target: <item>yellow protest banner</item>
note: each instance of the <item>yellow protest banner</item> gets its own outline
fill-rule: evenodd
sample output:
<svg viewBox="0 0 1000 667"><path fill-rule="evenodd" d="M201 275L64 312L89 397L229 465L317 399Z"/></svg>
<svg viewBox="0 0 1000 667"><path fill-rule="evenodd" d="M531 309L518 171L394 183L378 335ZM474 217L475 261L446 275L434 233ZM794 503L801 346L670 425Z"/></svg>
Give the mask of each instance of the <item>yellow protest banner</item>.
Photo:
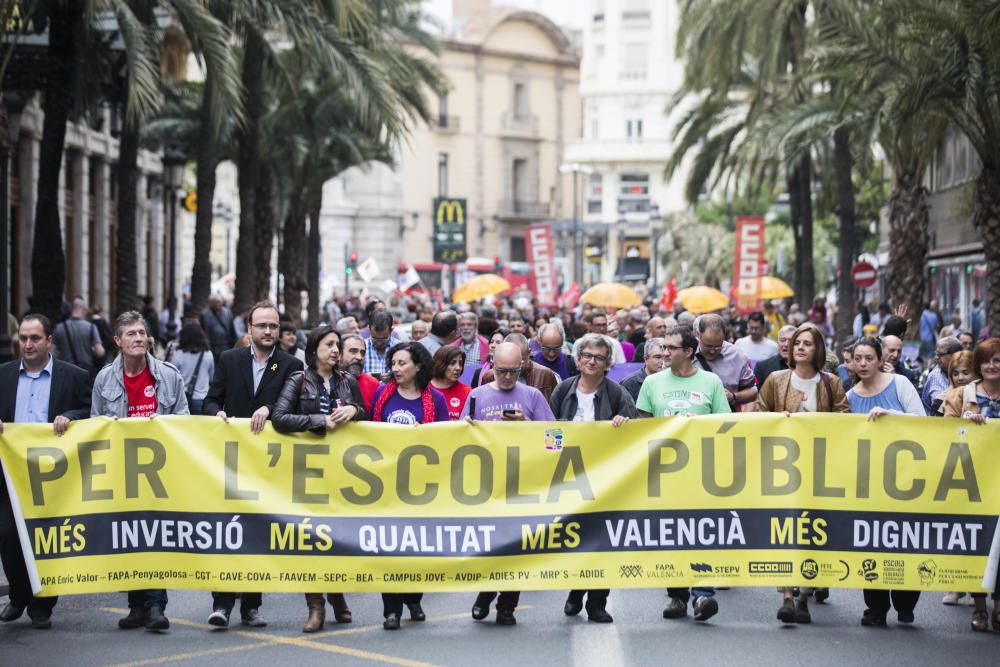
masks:
<svg viewBox="0 0 1000 667"><path fill-rule="evenodd" d="M250 433L247 421L196 417L74 421L64 437L55 437L49 425L6 424L0 449L24 544L43 595L151 588L285 591L410 591L551 589L707 585L797 585L979 591L1000 512L1000 426L959 420L887 416L871 424L863 416L746 414L638 420L616 429L608 423L446 423L412 427L355 422L327 436Z"/></svg>

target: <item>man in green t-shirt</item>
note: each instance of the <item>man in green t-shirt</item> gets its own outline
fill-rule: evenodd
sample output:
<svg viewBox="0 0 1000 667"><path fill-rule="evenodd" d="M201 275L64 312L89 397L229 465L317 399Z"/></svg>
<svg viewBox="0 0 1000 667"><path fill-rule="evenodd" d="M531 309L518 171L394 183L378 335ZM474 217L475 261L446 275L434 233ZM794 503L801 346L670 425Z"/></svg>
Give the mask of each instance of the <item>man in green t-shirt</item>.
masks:
<svg viewBox="0 0 1000 667"><path fill-rule="evenodd" d="M684 327L674 327L668 331L665 337L664 360L668 367L662 371L648 376L643 383L636 404L638 417L689 416L731 412L723 385L718 376L695 367L692 362L699 343L690 328ZM694 620L704 621L717 613L718 607L713 588L668 588L669 603L662 615L667 619L683 618L687 613L687 602L693 596Z"/></svg>

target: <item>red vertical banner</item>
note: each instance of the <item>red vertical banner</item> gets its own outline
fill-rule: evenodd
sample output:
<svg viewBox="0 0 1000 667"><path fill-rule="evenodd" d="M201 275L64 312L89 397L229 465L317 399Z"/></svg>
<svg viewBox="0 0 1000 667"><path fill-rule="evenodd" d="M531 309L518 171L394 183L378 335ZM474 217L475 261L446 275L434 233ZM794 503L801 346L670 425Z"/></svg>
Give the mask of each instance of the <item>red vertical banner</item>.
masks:
<svg viewBox="0 0 1000 667"><path fill-rule="evenodd" d="M736 297L736 307L739 313L747 313L761 309L760 288L761 264L764 259L765 245L765 221L763 216L738 216L735 221L736 225L736 235L734 249L735 259L733 277L733 284Z"/></svg>
<svg viewBox="0 0 1000 667"><path fill-rule="evenodd" d="M557 302L557 284L553 252L553 245L550 225L546 224L526 226L525 235L527 260L531 269L531 278L529 282L540 305L545 306L555 306Z"/></svg>

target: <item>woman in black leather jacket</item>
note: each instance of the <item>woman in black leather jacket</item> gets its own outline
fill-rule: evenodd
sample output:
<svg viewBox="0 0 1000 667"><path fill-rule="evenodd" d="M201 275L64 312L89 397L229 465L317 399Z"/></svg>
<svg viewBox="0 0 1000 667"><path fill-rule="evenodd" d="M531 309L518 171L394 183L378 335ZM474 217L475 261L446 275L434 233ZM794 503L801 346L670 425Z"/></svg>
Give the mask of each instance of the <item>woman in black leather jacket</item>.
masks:
<svg viewBox="0 0 1000 667"><path fill-rule="evenodd" d="M358 383L350 374L339 370L340 348L339 335L332 327L325 325L313 330L308 338L305 350L307 368L289 376L272 411L271 420L276 430L282 433L310 432L323 435L350 421L365 419L364 403ZM309 613L302 632L315 632L321 629L325 620L325 603L322 593L305 593ZM353 619L343 593L329 593L327 597L334 610L337 623L349 623Z"/></svg>

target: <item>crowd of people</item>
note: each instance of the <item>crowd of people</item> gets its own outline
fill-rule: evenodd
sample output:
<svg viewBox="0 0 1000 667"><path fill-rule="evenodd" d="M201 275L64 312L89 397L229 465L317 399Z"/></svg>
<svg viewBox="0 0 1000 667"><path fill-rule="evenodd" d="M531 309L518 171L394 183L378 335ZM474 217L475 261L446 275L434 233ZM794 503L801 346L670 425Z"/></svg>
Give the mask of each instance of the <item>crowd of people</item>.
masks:
<svg viewBox="0 0 1000 667"><path fill-rule="evenodd" d="M732 310L705 314L690 313L679 300L669 309L650 303L627 310L586 305L547 310L530 303L501 300L487 304L436 304L405 299L333 299L323 308L323 322L302 332L272 304L264 301L235 316L218 295L204 311L173 324L137 311L124 312L105 333L82 300L75 301L67 319L54 327L44 315L25 315L17 328L20 358L0 367L0 433L5 422L48 422L59 436L72 420L91 416L138 417L172 414L248 419L255 434L270 422L278 432L327 434L359 420L417 426L441 421L606 421L617 427L633 419L754 411L775 413L832 412L863 414L873 421L887 414L950 416L978 424L1000 416L1000 341L982 327L932 323L933 303L919 317L921 348L927 368L903 360L903 338L909 325L905 310L859 308L855 339L833 343L829 312L820 299L804 314L793 304L770 302L745 317ZM49 628L56 598L32 596L7 489L0 482L0 553L10 585L10 601L0 612L0 621L11 622L27 612L35 628ZM864 590L863 626L882 626L894 607L899 623L913 623L919 591ZM712 587L668 588L664 619L692 618L703 622L719 612L718 596ZM168 629L166 590L142 590L128 593L129 614L118 621L121 628ZM265 627L261 592L213 592L209 625L227 627L238 598L242 625ZM338 623L351 623L353 614L343 593L305 593L307 616L303 632L316 632L324 626L328 602ZM829 589L783 588L776 618L783 623L811 623L810 600L824 601ZM519 591L483 591L473 600L471 618L485 620L494 604L498 625L515 625ZM608 589L569 591L563 610L567 616L585 612L592 622L611 623ZM425 620L421 594L383 592L384 628L398 630L405 606L412 621ZM972 630L1000 629L1000 587L994 587L992 613L982 593L973 594ZM966 594L952 591L943 602L956 605ZM622 363L629 372L612 380L612 369ZM160 344L174 327L177 339ZM925 320L934 337L924 341Z"/></svg>

